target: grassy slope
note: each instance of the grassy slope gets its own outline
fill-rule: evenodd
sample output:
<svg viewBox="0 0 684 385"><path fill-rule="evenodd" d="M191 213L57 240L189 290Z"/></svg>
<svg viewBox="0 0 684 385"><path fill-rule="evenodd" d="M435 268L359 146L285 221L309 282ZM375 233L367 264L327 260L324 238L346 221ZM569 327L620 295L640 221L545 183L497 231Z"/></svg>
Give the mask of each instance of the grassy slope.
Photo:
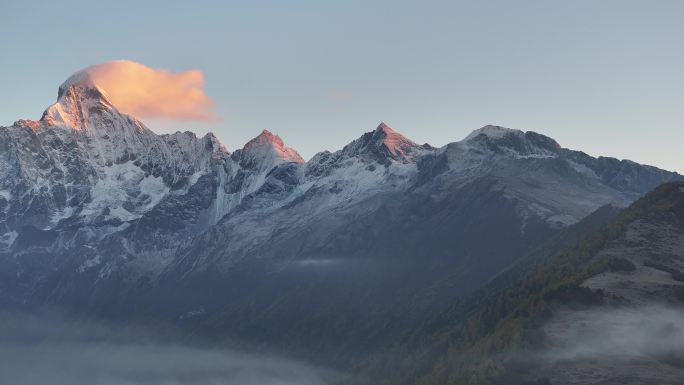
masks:
<svg viewBox="0 0 684 385"><path fill-rule="evenodd" d="M684 200L681 193L684 183L665 183L617 215L608 208L604 208L561 234L493 280L489 285L467 300L457 304L439 317L428 322L423 328L406 334L397 345L367 363L360 371L371 374L374 383L435 385L440 384L513 384L522 383L508 353L533 346L541 341L536 332L538 324L551 314L550 303L557 300L589 303L599 301L601 295L579 287L584 280L606 269L607 261L593 258L608 242L618 239L632 221L647 215L672 214L684 219Z"/></svg>

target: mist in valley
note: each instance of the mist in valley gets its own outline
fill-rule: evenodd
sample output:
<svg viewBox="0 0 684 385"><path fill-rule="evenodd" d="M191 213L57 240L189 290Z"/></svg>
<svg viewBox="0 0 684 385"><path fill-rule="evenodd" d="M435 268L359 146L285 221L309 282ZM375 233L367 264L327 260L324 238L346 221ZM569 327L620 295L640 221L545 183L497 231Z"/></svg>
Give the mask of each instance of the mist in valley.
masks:
<svg viewBox="0 0 684 385"><path fill-rule="evenodd" d="M61 315L40 313L34 315L2 313L0 317L0 383L18 385L189 385L324 385L333 377L332 373L309 365L280 357L247 353L240 351L179 342L173 338L166 340L153 331L135 327L119 328L97 322L70 319Z"/></svg>
<svg viewBox="0 0 684 385"><path fill-rule="evenodd" d="M556 318L546 326L545 332L553 347L543 352L546 359L558 360L598 359L617 356L630 357L650 357L656 359L670 361L684 366L684 309L665 306L643 306L637 307L605 308L576 311L560 312Z"/></svg>

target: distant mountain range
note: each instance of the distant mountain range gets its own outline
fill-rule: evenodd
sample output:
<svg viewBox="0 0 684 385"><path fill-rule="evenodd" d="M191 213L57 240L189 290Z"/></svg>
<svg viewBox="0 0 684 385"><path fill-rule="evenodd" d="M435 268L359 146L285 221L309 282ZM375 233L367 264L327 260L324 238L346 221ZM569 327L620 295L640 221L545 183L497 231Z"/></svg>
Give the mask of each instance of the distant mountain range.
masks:
<svg viewBox="0 0 684 385"><path fill-rule="evenodd" d="M48 108L39 121L21 120L9 127L0 127L0 300L7 306L53 305L114 320L166 322L200 334L289 352L334 365L347 366L387 345L402 333L445 311L539 248L606 204L623 208L664 182L684 179L678 174L624 160L593 156L563 148L554 140L541 134L491 126L480 128L461 141L439 148L415 143L383 123L336 152L320 152L307 161L267 130L232 153L210 133L200 138L189 132L158 136L133 117L122 114L87 77L80 76L60 85L57 102Z"/></svg>

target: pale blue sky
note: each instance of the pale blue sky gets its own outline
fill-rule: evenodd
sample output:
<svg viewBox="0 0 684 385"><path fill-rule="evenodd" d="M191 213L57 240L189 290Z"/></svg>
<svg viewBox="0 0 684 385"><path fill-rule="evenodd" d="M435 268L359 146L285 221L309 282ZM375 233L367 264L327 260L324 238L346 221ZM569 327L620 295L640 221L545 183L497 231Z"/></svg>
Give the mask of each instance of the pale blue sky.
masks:
<svg viewBox="0 0 684 385"><path fill-rule="evenodd" d="M223 122L145 122L158 133L187 128L202 133L211 130L233 151L264 128L274 131L306 158L323 149L335 150L384 121L417 142L440 146L459 139L486 123L539 132L557 139L562 145L596 155L610 155L684 172L684 1L575 0L571 1L248 1L0 1L0 51L2 55L0 78L0 125L7 125L20 118L38 118L45 107L55 100L58 85L72 73L84 67L114 59L129 59L154 67L179 71L196 68L205 72L207 93L215 102Z"/></svg>

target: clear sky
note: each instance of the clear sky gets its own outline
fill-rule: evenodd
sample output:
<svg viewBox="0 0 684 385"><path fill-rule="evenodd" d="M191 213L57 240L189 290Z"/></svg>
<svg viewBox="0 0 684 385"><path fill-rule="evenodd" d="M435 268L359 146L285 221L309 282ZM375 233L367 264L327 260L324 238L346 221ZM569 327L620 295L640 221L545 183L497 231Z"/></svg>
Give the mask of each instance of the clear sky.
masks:
<svg viewBox="0 0 684 385"><path fill-rule="evenodd" d="M383 121L417 142L439 146L461 139L474 129L490 124L540 132L556 139L564 146L596 155L614 156L684 172L684 1L649 0L427 1L300 1L296 0L206 1L0 1L0 125L8 125L20 118L36 118L56 99L57 87L71 74L83 67L116 59L127 59L176 72L197 68L205 74L207 95L212 98L221 121L145 121L158 133L186 129L200 133L214 131L231 151L267 127L307 158L322 149L335 150Z"/></svg>

